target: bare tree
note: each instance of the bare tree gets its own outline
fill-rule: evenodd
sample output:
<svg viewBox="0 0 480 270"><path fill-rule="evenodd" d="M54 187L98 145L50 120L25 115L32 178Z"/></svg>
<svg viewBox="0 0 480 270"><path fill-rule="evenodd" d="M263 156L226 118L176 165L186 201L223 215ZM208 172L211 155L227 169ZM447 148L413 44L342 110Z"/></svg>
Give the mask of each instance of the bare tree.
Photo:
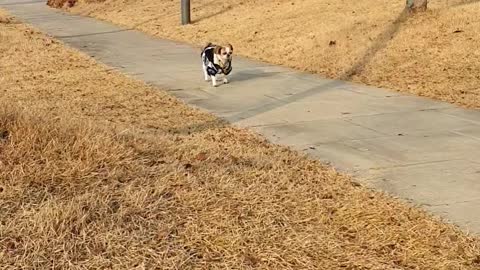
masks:
<svg viewBox="0 0 480 270"><path fill-rule="evenodd" d="M423 11L424 11L428 8L427 7L428 0L406 0L407 9L412 12Z"/></svg>

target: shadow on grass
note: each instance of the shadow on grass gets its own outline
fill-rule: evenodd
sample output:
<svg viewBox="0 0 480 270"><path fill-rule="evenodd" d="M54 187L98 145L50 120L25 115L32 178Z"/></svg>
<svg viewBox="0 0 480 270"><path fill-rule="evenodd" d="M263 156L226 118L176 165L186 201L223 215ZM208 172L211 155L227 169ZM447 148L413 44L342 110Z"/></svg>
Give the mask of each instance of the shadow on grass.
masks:
<svg viewBox="0 0 480 270"><path fill-rule="evenodd" d="M466 5L472 4L480 2L480 0L467 0L465 1L464 1L450 5L446 8L453 8Z"/></svg>
<svg viewBox="0 0 480 270"><path fill-rule="evenodd" d="M196 133L200 133L204 132L208 130L216 129L220 129L229 126L229 124L224 120L219 118L213 120L187 125L177 128L170 129L169 128L168 133L172 134L185 135L190 135Z"/></svg>
<svg viewBox="0 0 480 270"><path fill-rule="evenodd" d="M400 28L403 24L408 18L409 13L407 9L404 9L397 17L376 39L372 46L370 46L362 57L351 67L341 75L340 74L339 79L344 80L349 80L354 76L361 73L364 69L371 61L375 57L378 52L387 47L389 43L395 36L398 32Z"/></svg>
<svg viewBox="0 0 480 270"><path fill-rule="evenodd" d="M206 20L216 16L221 15L233 9L233 8L238 5L231 5L226 7L221 10L211 14L199 17L199 18L192 20L192 23L196 23L202 21L202 20Z"/></svg>

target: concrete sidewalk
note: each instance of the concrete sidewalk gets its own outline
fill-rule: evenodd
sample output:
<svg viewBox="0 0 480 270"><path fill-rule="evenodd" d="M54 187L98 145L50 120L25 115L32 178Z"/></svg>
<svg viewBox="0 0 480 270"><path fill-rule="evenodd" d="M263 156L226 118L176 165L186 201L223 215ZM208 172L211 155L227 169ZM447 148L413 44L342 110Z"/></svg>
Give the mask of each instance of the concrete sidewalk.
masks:
<svg viewBox="0 0 480 270"><path fill-rule="evenodd" d="M0 8L6 9L18 18L111 66L145 81L170 90L171 94L191 104L209 111L237 125L248 127L264 135L272 141L305 152L357 177L358 181L406 199L473 232L480 234L480 112L461 109L449 104L340 81L329 80L283 68L236 57L230 84L214 88L204 81L201 69L199 50L186 45L152 38L137 31L127 30L89 18L69 15L47 7L44 0L0 0Z"/></svg>

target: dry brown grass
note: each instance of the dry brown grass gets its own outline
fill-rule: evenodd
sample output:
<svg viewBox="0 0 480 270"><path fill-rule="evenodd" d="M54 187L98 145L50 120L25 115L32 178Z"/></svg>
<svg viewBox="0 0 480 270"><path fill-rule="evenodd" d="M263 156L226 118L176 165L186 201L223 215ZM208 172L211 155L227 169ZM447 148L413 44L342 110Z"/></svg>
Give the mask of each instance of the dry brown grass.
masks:
<svg viewBox="0 0 480 270"><path fill-rule="evenodd" d="M440 99L467 107L480 108L480 78L478 74L480 67L480 2L465 0L431 0L429 12L406 19L401 15L406 1L369 0L365 1L311 0L227 0L223 1L203 0L192 1L193 24L185 27L179 26L179 1L123 0L107 0L102 3L80 1L78 5L71 10L76 13L88 15L129 27L133 27L156 36L203 45L206 41L231 42L239 54L276 64L283 65L333 78L339 78ZM331 41L336 41L334 45L329 45Z"/></svg>
<svg viewBox="0 0 480 270"><path fill-rule="evenodd" d="M370 191L351 182L349 178L285 148L272 145L247 131L226 126L211 116L188 107L163 92L108 70L86 57L20 24L0 22L0 96L0 266L6 269L322 269L477 269L480 265L480 241L392 198ZM5 21L5 14L0 12L1 22Z"/></svg>

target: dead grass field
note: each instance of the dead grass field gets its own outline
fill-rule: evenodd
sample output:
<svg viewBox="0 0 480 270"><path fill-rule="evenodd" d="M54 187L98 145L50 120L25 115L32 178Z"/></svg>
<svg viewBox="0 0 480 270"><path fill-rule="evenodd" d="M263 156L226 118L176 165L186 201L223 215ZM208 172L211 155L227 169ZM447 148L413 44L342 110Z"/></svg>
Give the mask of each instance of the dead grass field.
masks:
<svg viewBox="0 0 480 270"><path fill-rule="evenodd" d="M369 0L365 1L313 0L227 0L223 1L205 0L192 1L193 24L185 27L179 26L179 1L123 0L80 0L71 12L95 17L128 27L132 27L156 36L202 45L207 41L233 43L236 53L252 58L322 75L331 78L338 78L439 99L472 108L480 108L480 4L470 0L430 0L430 11L407 19L401 14L406 1Z"/></svg>
<svg viewBox="0 0 480 270"><path fill-rule="evenodd" d="M89 58L11 19L0 11L0 190L0 264L2 269L379 269L480 269L480 239L467 236L458 230L398 201L354 184L349 178L283 147L275 146L247 131L226 126L212 116L188 107L162 91L147 86L97 64Z"/></svg>

